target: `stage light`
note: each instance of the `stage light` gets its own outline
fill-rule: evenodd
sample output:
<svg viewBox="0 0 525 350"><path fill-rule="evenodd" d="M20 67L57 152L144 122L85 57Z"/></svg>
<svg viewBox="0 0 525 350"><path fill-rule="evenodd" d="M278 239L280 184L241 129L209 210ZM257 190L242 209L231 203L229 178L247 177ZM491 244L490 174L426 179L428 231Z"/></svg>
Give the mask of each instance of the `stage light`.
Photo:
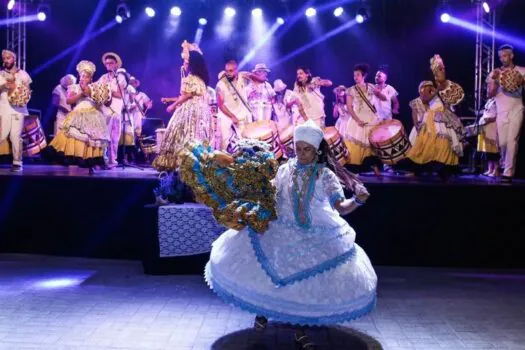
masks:
<svg viewBox="0 0 525 350"><path fill-rule="evenodd" d="M450 15L448 13L445 13L441 14L440 18L443 23L448 23L450 20Z"/></svg>
<svg viewBox="0 0 525 350"><path fill-rule="evenodd" d="M335 17L339 17L343 14L344 10L342 7L339 7L335 9L333 13Z"/></svg>
<svg viewBox="0 0 525 350"><path fill-rule="evenodd" d="M490 4L489 6L488 2L483 2L482 6L485 12L488 13L490 12Z"/></svg>
<svg viewBox="0 0 525 350"><path fill-rule="evenodd" d="M316 15L317 13L316 9L311 7L306 9L305 14L308 17L312 17Z"/></svg>
<svg viewBox="0 0 525 350"><path fill-rule="evenodd" d="M252 10L252 13L251 11L253 17L258 18L262 17L263 12L262 9L258 8L256 8Z"/></svg>
<svg viewBox="0 0 525 350"><path fill-rule="evenodd" d="M48 17L50 13L50 7L49 5L45 3L42 3L38 5L37 10L37 19L40 21L45 21Z"/></svg>
<svg viewBox="0 0 525 350"><path fill-rule="evenodd" d="M360 24L364 22L368 19L368 14L365 8L359 8L356 14L355 21Z"/></svg>
<svg viewBox="0 0 525 350"><path fill-rule="evenodd" d="M182 11L180 7L176 6L175 6L171 8L170 12L172 16L179 17L182 13Z"/></svg>
<svg viewBox="0 0 525 350"><path fill-rule="evenodd" d="M145 14L149 17L151 18L155 16L155 11L154 9L150 7L146 7L145 10Z"/></svg>
<svg viewBox="0 0 525 350"><path fill-rule="evenodd" d="M122 2L123 3L118 4L116 9L116 13L115 20L117 23L121 23L125 20L130 18L131 12L130 14L130 10L126 3Z"/></svg>
<svg viewBox="0 0 525 350"><path fill-rule="evenodd" d="M276 21L279 25L283 25L285 22L284 18L280 17L279 16L276 20Z"/></svg>
<svg viewBox="0 0 525 350"><path fill-rule="evenodd" d="M236 15L236 11L235 9L230 7L226 7L224 11L224 13L227 17L231 18L235 16Z"/></svg>
<svg viewBox="0 0 525 350"><path fill-rule="evenodd" d="M9 10L13 10L13 9L15 5L15 0L9 0L9 1L7 5L7 9Z"/></svg>
<svg viewBox="0 0 525 350"><path fill-rule="evenodd" d="M204 26L208 23L207 19L205 18L200 18L198 21L199 25Z"/></svg>

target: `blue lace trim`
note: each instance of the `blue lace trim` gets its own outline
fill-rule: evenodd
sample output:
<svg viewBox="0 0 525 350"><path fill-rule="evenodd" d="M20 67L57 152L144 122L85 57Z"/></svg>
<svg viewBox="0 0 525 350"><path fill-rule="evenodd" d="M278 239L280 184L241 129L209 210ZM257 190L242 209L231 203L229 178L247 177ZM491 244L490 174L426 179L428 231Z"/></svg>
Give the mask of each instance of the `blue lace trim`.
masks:
<svg viewBox="0 0 525 350"><path fill-rule="evenodd" d="M330 196L329 201L332 208L334 208L336 202L342 199L343 201L345 198L343 194L336 192Z"/></svg>
<svg viewBox="0 0 525 350"><path fill-rule="evenodd" d="M332 259L326 261L313 267L304 270L283 278L279 275L271 265L267 257L262 248L257 232L249 226L248 229L248 233L257 259L263 269L274 284L281 287L301 281L315 276L322 273L326 272L339 266L346 262L355 255L356 251L355 246L346 252Z"/></svg>
<svg viewBox="0 0 525 350"><path fill-rule="evenodd" d="M236 297L228 292L214 281L207 281L211 284L213 292L216 294L224 301L229 304L233 305L251 313L264 316L278 322L287 323L294 325L317 326L330 325L337 324L353 320L366 315L372 311L375 307L377 299L375 290L373 293L374 295L372 300L368 304L361 308L338 314L316 317L300 316L277 311L270 310L266 308L252 304Z"/></svg>

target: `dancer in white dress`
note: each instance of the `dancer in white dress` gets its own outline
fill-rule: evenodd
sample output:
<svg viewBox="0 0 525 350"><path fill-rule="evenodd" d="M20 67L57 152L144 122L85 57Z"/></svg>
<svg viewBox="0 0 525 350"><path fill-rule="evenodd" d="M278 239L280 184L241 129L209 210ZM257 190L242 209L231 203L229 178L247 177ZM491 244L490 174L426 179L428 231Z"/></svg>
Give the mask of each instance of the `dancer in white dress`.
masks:
<svg viewBox="0 0 525 350"><path fill-rule="evenodd" d="M222 234L213 244L210 259L205 270L205 278L215 293L227 302L257 315L255 322L256 329L264 330L269 319L298 326L332 325L355 319L371 312L375 306L377 278L368 256L355 242L356 233L340 215L347 215L362 205L369 195L365 188L353 175L336 164L331 155L321 129L311 120L295 128L294 137L296 158L291 159L280 167L274 181L277 192L277 219L270 222L268 230L261 235L249 226L239 231L231 229ZM315 348L302 329L296 330L296 340L303 349ZM340 180L354 193L354 197L346 200Z"/></svg>

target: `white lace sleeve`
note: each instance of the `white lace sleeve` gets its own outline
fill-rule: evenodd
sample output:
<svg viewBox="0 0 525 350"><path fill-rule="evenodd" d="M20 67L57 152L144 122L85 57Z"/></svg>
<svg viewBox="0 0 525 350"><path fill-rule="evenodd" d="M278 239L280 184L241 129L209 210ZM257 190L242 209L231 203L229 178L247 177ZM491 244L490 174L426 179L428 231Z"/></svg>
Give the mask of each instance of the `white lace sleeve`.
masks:
<svg viewBox="0 0 525 350"><path fill-rule="evenodd" d="M275 186L276 190L276 197L278 198L281 194L283 187L284 189L285 183L285 173L287 173L287 170L289 166L287 162L279 167L278 171L274 179L271 180L272 184Z"/></svg>
<svg viewBox="0 0 525 350"><path fill-rule="evenodd" d="M345 199L343 189L341 184L334 172L327 168L324 168L322 174L321 179L325 194L328 198L331 205L333 207L337 201Z"/></svg>

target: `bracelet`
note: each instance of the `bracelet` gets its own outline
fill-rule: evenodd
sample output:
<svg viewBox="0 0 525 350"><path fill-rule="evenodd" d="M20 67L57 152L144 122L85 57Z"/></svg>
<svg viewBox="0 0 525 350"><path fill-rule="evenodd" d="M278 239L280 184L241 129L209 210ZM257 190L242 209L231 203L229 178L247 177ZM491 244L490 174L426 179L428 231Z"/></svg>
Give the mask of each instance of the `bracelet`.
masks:
<svg viewBox="0 0 525 350"><path fill-rule="evenodd" d="M356 196L353 196L353 198L354 202L358 205L356 206L361 206L365 204L367 202L359 200Z"/></svg>

